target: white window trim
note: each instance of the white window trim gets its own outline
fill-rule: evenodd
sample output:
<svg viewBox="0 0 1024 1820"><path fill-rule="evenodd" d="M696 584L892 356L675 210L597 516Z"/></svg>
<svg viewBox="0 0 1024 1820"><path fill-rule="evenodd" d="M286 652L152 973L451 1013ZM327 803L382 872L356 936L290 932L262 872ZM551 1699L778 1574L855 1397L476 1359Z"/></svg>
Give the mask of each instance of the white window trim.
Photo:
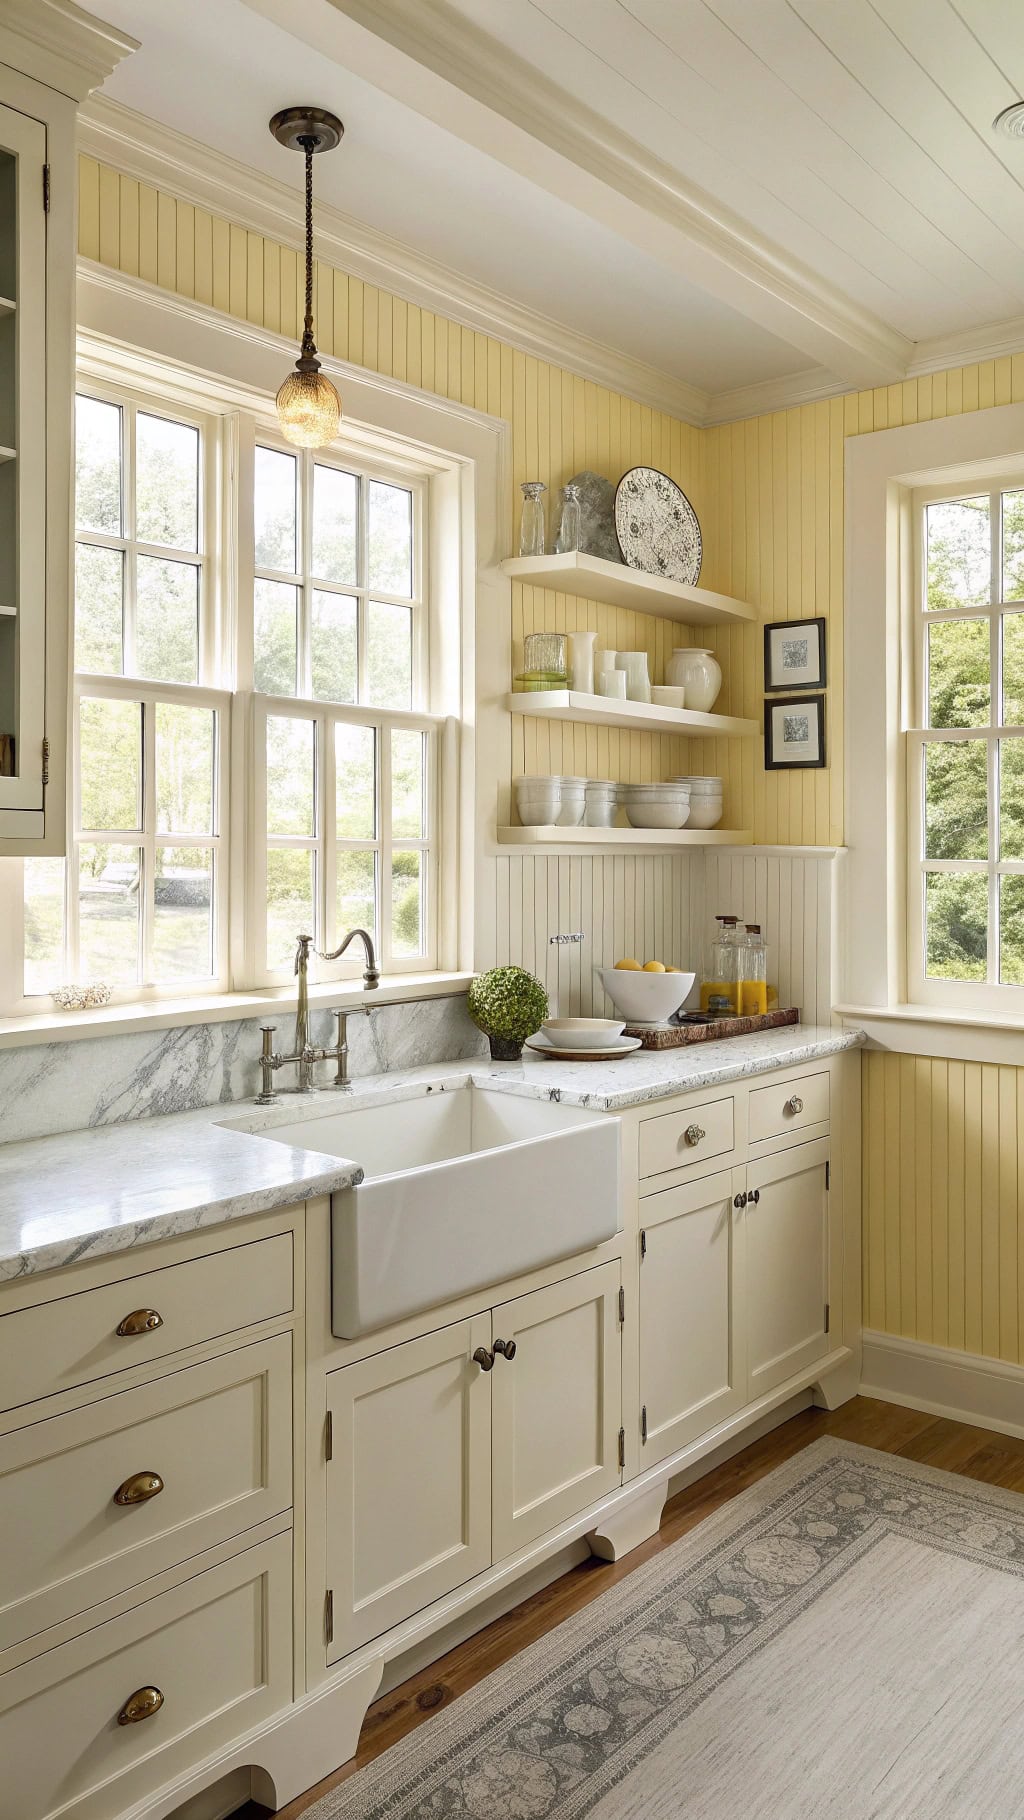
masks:
<svg viewBox="0 0 1024 1820"><path fill-rule="evenodd" d="M431 473L430 585L444 608L445 640L429 652L433 693L445 716L437 754L450 810L444 852L437 879L438 937L437 970L385 978L376 1002L434 996L464 988L474 968L474 952L490 953L501 902L499 868L503 857L495 842L495 781L508 793L511 729L502 699L507 688L509 585L498 566L508 549L512 430L504 420L330 357L323 364L343 394L346 440L369 461L393 459L396 445L407 444L411 467ZM295 359L287 339L86 261L78 261L79 364L98 382L141 387L147 396L207 411L215 398L223 411L266 412L281 378ZM100 1011L66 1014L38 1011L38 1000L22 1001L28 1016L0 1018L0 1043L51 1040L54 1033L72 1036L221 1020L291 999L292 984L109 1006ZM12 978L21 953L20 861L0 862L0 978ZM237 875L250 863L243 841L234 840L231 855L233 904L243 901L242 911L230 919L232 978L245 979L252 929ZM252 718L236 709L232 719L231 789L233 818L246 789ZM340 981L310 988L315 1002L361 1003L361 989ZM252 548L247 549L242 541L229 551L238 589L252 569ZM236 423L227 414L221 422L232 462L246 462ZM445 536L434 536L435 511L445 524Z"/></svg>
<svg viewBox="0 0 1024 1820"><path fill-rule="evenodd" d="M912 667L907 661L905 616L911 595L913 550L912 499L915 489L936 487L967 494L974 484L986 490L1007 474L1024 470L1024 406L1011 405L847 439L845 447L845 536L846 818L848 853L840 911L840 990L836 1010L885 1046L926 1054L966 1054L964 1031L973 1031L970 1048L999 1059L1024 1061L1024 1012L998 1015L982 1007L916 1004L909 999L907 937L907 729L912 720Z"/></svg>

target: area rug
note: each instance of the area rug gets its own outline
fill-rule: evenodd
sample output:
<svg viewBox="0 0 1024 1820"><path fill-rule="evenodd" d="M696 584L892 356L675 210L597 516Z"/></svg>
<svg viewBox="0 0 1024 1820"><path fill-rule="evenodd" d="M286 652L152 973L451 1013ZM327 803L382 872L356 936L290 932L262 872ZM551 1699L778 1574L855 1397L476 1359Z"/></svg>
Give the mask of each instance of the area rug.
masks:
<svg viewBox="0 0 1024 1820"><path fill-rule="evenodd" d="M307 1811L307 1820L769 1820L1020 1820L1024 1812L1024 1497L855 1445L826 1439L816 1442L528 1649Z"/></svg>

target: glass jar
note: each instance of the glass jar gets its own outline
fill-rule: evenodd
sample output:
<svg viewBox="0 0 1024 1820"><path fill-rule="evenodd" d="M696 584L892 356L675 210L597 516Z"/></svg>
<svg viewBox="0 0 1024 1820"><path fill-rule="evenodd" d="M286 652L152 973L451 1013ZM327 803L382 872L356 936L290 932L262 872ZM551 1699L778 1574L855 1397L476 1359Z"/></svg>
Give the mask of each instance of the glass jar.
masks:
<svg viewBox="0 0 1024 1820"><path fill-rule="evenodd" d="M538 480L521 483L523 500L520 529L519 556L542 556L545 552L545 511L543 495L546 491L546 485Z"/></svg>
<svg viewBox="0 0 1024 1820"><path fill-rule="evenodd" d="M524 674L527 679L536 680L539 687L553 689L566 687L568 680L568 639L564 632L538 632L527 634L524 640Z"/></svg>
<svg viewBox="0 0 1024 1820"><path fill-rule="evenodd" d="M706 1015L737 1015L740 1001L740 951L741 933L738 926L739 920L735 915L720 915L715 918L718 927L709 947L701 988L701 1010Z"/></svg>
<svg viewBox="0 0 1024 1820"><path fill-rule="evenodd" d="M561 518L555 546L556 553L574 553L580 548L581 522L580 491L578 484L569 483L564 487Z"/></svg>
<svg viewBox="0 0 1024 1820"><path fill-rule="evenodd" d="M740 993L740 1013L744 1016L764 1016L767 1011L767 948L758 924L746 924L745 935L740 947L741 966Z"/></svg>

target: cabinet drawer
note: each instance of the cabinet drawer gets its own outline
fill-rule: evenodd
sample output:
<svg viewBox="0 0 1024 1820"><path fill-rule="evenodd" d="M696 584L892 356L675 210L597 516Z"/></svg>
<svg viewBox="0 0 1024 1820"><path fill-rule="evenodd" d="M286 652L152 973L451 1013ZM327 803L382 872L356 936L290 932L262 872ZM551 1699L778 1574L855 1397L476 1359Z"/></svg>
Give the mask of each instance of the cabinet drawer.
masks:
<svg viewBox="0 0 1024 1820"><path fill-rule="evenodd" d="M0 1554L0 1650L286 1510L291 1502L291 1339L281 1335L0 1437L0 1506L4 1544Z"/></svg>
<svg viewBox="0 0 1024 1820"><path fill-rule="evenodd" d="M104 1820L123 1812L181 1770L282 1709L291 1698L291 1537L284 1534L247 1551L0 1676L0 1761L4 1765L0 1812L14 1820L41 1820L73 1806L75 1820ZM130 1699L155 1689L163 1700L150 1715L135 1722L118 1722Z"/></svg>
<svg viewBox="0 0 1024 1820"><path fill-rule="evenodd" d="M180 1350L288 1312L293 1305L292 1239L286 1233L124 1279L0 1317L0 1388L7 1409L151 1360L156 1361Z"/></svg>
<svg viewBox="0 0 1024 1820"><path fill-rule="evenodd" d="M639 1155L641 1180L732 1151L735 1143L734 1100L729 1097L681 1112L657 1116L644 1121L640 1126Z"/></svg>
<svg viewBox="0 0 1024 1820"><path fill-rule="evenodd" d="M828 1120L830 1111L830 1078L828 1072L821 1072L798 1080L764 1087L751 1092L749 1098L749 1139L754 1143Z"/></svg>

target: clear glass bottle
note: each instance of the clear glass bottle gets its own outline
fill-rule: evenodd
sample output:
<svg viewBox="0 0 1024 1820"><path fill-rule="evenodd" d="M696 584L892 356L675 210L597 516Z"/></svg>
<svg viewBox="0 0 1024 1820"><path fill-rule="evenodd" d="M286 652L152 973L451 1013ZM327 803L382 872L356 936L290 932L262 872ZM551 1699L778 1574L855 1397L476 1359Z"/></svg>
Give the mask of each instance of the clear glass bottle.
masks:
<svg viewBox="0 0 1024 1820"><path fill-rule="evenodd" d="M545 509L543 496L546 491L545 483L538 481L529 481L520 484L523 497L520 531L519 554L523 556L539 556L545 554Z"/></svg>
<svg viewBox="0 0 1024 1820"><path fill-rule="evenodd" d="M563 490L563 499L560 523L555 546L556 553L574 553L580 548L581 521L580 490L578 484L568 483Z"/></svg>
<svg viewBox="0 0 1024 1820"><path fill-rule="evenodd" d="M710 945L701 988L701 1011L707 1015L737 1015L740 998L740 940L739 919L734 915L717 915L716 920L718 927Z"/></svg>
<svg viewBox="0 0 1024 1820"><path fill-rule="evenodd" d="M767 1013L767 949L759 924L746 924L745 935L740 947L741 968L740 991L740 1014L744 1016L761 1016Z"/></svg>

